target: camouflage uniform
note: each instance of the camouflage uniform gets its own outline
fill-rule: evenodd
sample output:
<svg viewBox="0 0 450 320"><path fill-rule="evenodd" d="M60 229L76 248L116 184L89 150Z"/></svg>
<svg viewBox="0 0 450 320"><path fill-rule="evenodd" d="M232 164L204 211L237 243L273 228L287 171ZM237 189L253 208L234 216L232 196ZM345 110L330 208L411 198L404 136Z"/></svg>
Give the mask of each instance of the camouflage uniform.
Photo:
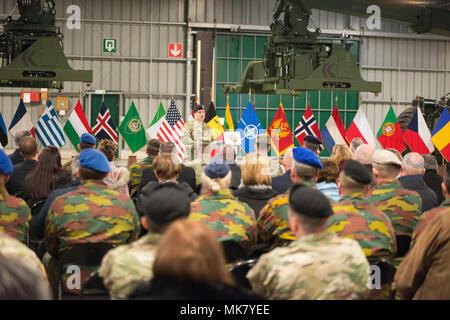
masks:
<svg viewBox="0 0 450 320"><path fill-rule="evenodd" d="M404 188L401 185L397 180L392 179L375 186L371 191L367 199L376 207L388 215L393 225L396 237L401 236L406 236L411 237L414 229L419 219L421 212L421 199L418 193ZM394 259L394 265L398 266L403 259L403 257L398 257Z"/></svg>
<svg viewBox="0 0 450 320"><path fill-rule="evenodd" d="M417 237L422 233L425 228L436 215L440 212L441 212L450 207L450 199L447 199L443 201L439 207L432 209L426 212L421 215L413 233L411 247L413 246L416 241Z"/></svg>
<svg viewBox="0 0 450 320"><path fill-rule="evenodd" d="M334 232L327 231L322 233L307 235L296 240L286 247L277 248L261 257L256 265L248 272L247 276L252 286L253 291L270 299L291 299L306 300L329 299L358 299L365 298L368 292L366 285L368 277L368 262L358 243L351 239L338 237Z"/></svg>
<svg viewBox="0 0 450 320"><path fill-rule="evenodd" d="M271 199L262 209L256 225L256 229L252 230L253 236L257 239L258 243L264 243L269 245L272 247L278 246L288 241L296 240L294 234L288 226L289 189L288 192L277 196ZM302 182L306 185L316 189L315 182Z"/></svg>
<svg viewBox="0 0 450 320"><path fill-rule="evenodd" d="M45 241L47 250L53 257L47 270L52 281L57 281L54 277L57 273L56 268L58 256L72 245L86 243L109 243L118 245L128 243L137 239L140 232L140 225L133 202L128 196L120 194L116 191L107 188L106 184L100 181L85 180L77 189L55 199L48 213L45 225ZM85 280L89 275L91 270L81 267L82 271L81 278ZM63 283L64 285L69 274L63 273ZM67 266L62 266L62 270L66 270Z"/></svg>
<svg viewBox="0 0 450 320"><path fill-rule="evenodd" d="M339 236L354 239L359 243L369 262L376 263L381 260L392 261L396 253L396 241L394 229L388 216L367 201L362 193L352 193L354 194L342 197L340 201L332 206L334 213L330 218L328 225L328 230L336 232Z"/></svg>
<svg viewBox="0 0 450 320"><path fill-rule="evenodd" d="M120 246L109 251L104 257L99 271L99 275L103 280L105 286L109 291L110 299L126 299L137 287L139 281L149 281L153 276L152 267L156 254L157 246L161 236L157 234L148 234L140 239L130 244Z"/></svg>
<svg viewBox="0 0 450 320"><path fill-rule="evenodd" d="M204 148L205 148L214 141L213 136L211 129L207 124L201 121L192 120L186 123L182 131L182 142L184 145L185 151L184 155L186 161L190 161L194 160L198 158L200 152L203 153Z"/></svg>
<svg viewBox="0 0 450 320"><path fill-rule="evenodd" d="M233 197L229 189L224 189L217 192L204 194L191 203L191 212L188 219L194 221L199 221L205 223L214 230L219 241L234 240L246 247L252 246L252 240L250 234L250 228L255 225L255 218L253 210L245 203L239 201Z"/></svg>
<svg viewBox="0 0 450 320"><path fill-rule="evenodd" d="M23 244L15 239L12 238L1 232L0 233L0 256L4 256L13 259L17 259L23 261L24 264L33 270L38 274L42 274L44 279L48 284L47 275L45 269L41 262L34 252Z"/></svg>
<svg viewBox="0 0 450 320"><path fill-rule="evenodd" d="M31 213L29 208L26 203L23 199L17 198L8 194L4 185L0 186L0 231L26 244L28 239L29 222L31 219Z"/></svg>
<svg viewBox="0 0 450 320"><path fill-rule="evenodd" d="M129 181L130 195L132 195L137 189L141 181L143 172L146 168L152 167L155 157L151 156L148 156L141 161L134 164L130 167L129 172L130 177Z"/></svg>

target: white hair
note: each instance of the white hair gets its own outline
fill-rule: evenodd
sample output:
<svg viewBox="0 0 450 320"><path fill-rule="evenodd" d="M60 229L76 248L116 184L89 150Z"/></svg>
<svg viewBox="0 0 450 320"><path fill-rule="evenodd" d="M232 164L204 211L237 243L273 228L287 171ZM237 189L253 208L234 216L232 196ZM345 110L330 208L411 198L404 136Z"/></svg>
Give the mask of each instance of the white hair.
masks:
<svg viewBox="0 0 450 320"><path fill-rule="evenodd" d="M408 172L421 174L424 168L424 158L419 154L415 152L410 152L404 156L402 163L403 169Z"/></svg>
<svg viewBox="0 0 450 320"><path fill-rule="evenodd" d="M364 165L372 164L373 160L374 150L370 145L366 144L361 144L356 150L353 156L353 160L357 161Z"/></svg>

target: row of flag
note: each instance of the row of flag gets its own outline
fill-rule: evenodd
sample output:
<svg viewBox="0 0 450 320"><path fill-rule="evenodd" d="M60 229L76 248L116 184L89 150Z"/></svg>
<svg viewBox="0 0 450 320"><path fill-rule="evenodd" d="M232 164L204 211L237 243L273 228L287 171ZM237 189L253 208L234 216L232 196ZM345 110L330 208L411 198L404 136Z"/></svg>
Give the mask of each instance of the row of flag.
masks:
<svg viewBox="0 0 450 320"><path fill-rule="evenodd" d="M417 109L405 132L402 131L394 111L391 106L375 138L369 123L362 108L358 110L350 126L346 130L336 105L324 127L320 130L309 105L294 131L291 131L281 102L275 116L267 130L263 129L253 106L250 101L235 131L240 131L242 149L247 153L255 152L256 137L262 133L268 135L277 154L281 155L293 146L293 136L303 147L305 135L315 135L331 152L335 144L348 144L355 138L360 137L368 144L375 148L377 139L384 148L393 148L403 153L407 144L412 151L422 154L428 154L434 152L434 145L446 159L450 159L450 115L445 107L431 135L419 107ZM120 135L133 153L145 146L147 142L146 133L152 138L175 143L179 158L183 160L184 148L180 138L184 123L173 98L166 113L162 101L147 130L143 125L136 106L132 103L118 129L114 123L106 106L103 102L92 131L79 100L63 127L50 100L34 128L22 99L8 129L13 136L20 130L29 130L33 136L37 136L44 146L51 145L61 147L66 143L65 133L77 151L81 135L85 132L93 134L98 140L109 139L118 143ZM223 141L223 132L235 130L228 101L227 101L224 124L222 125L212 102L206 113L205 122L211 127L215 141ZM6 127L0 112L0 141L4 147L7 143ZM325 148L321 144L319 152Z"/></svg>

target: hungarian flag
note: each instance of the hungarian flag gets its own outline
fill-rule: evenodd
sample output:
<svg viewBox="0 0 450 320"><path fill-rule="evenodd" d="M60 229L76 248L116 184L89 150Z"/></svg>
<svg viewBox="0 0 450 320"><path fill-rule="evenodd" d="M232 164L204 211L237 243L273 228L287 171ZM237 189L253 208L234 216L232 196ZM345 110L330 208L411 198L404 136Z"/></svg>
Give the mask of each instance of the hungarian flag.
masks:
<svg viewBox="0 0 450 320"><path fill-rule="evenodd" d="M370 125L368 121L362 108L359 109L352 122L346 132L346 138L349 143L355 138L362 138L364 142L374 148L376 147L376 141Z"/></svg>
<svg viewBox="0 0 450 320"><path fill-rule="evenodd" d="M406 146L403 139L403 133L392 106L391 106L382 125L377 134L377 138L380 143L384 149L391 148L395 149L401 153L406 149Z"/></svg>
<svg viewBox="0 0 450 320"><path fill-rule="evenodd" d="M234 125L231 114L230 110L229 101L227 100L226 110L225 115L225 130L232 131L234 131Z"/></svg>
<svg viewBox="0 0 450 320"><path fill-rule="evenodd" d="M14 136L20 131L27 130L25 131L30 131L30 132L35 139L35 129L33 125L30 117L28 113L24 104L23 100L20 100L19 106L18 107L15 113L12 121L10 125L8 130L9 130L12 136Z"/></svg>
<svg viewBox="0 0 450 320"><path fill-rule="evenodd" d="M84 133L90 133L91 135L91 130L81 105L80 100L79 99L76 105L69 117L68 120L64 126L63 129L72 144L79 153L80 151L78 145L80 142L81 135Z"/></svg>
<svg viewBox="0 0 450 320"><path fill-rule="evenodd" d="M208 125L211 129L213 136L214 140L223 134L224 130L225 131L223 126L220 122L220 120L218 116L217 115L215 108L214 103L211 101L210 105L206 113L205 117L204 122L208 124Z"/></svg>
<svg viewBox="0 0 450 320"><path fill-rule="evenodd" d="M278 110L275 116L267 130L267 134L271 139L272 145L279 156L284 154L289 148L293 147L293 136L283 109L282 103L280 103Z"/></svg>
<svg viewBox="0 0 450 320"><path fill-rule="evenodd" d="M420 108L417 108L415 113L408 126L404 134L404 138L406 142L412 151L421 154L431 154L434 150L433 142L431 140L431 135L421 111Z"/></svg>
<svg viewBox="0 0 450 320"><path fill-rule="evenodd" d="M118 131L121 135L128 146L133 153L139 150L147 144L147 141L144 127L134 102L132 102L130 107L119 127Z"/></svg>
<svg viewBox="0 0 450 320"><path fill-rule="evenodd" d="M147 130L148 133L150 137L154 139L158 139L158 138L157 134L161 125L165 118L164 117L166 114L165 110L161 101L158 109L152 121Z"/></svg>

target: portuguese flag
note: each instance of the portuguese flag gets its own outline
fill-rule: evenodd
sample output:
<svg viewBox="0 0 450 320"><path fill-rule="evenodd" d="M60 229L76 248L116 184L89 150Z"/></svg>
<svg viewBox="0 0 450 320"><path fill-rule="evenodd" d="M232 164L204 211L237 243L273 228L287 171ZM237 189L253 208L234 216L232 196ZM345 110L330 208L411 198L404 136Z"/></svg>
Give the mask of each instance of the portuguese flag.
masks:
<svg viewBox="0 0 450 320"><path fill-rule="evenodd" d="M406 149L406 146L403 139L403 133L399 124L396 116L392 107L391 106L382 125L377 134L377 138L380 143L384 149L391 148L395 149L401 153Z"/></svg>

